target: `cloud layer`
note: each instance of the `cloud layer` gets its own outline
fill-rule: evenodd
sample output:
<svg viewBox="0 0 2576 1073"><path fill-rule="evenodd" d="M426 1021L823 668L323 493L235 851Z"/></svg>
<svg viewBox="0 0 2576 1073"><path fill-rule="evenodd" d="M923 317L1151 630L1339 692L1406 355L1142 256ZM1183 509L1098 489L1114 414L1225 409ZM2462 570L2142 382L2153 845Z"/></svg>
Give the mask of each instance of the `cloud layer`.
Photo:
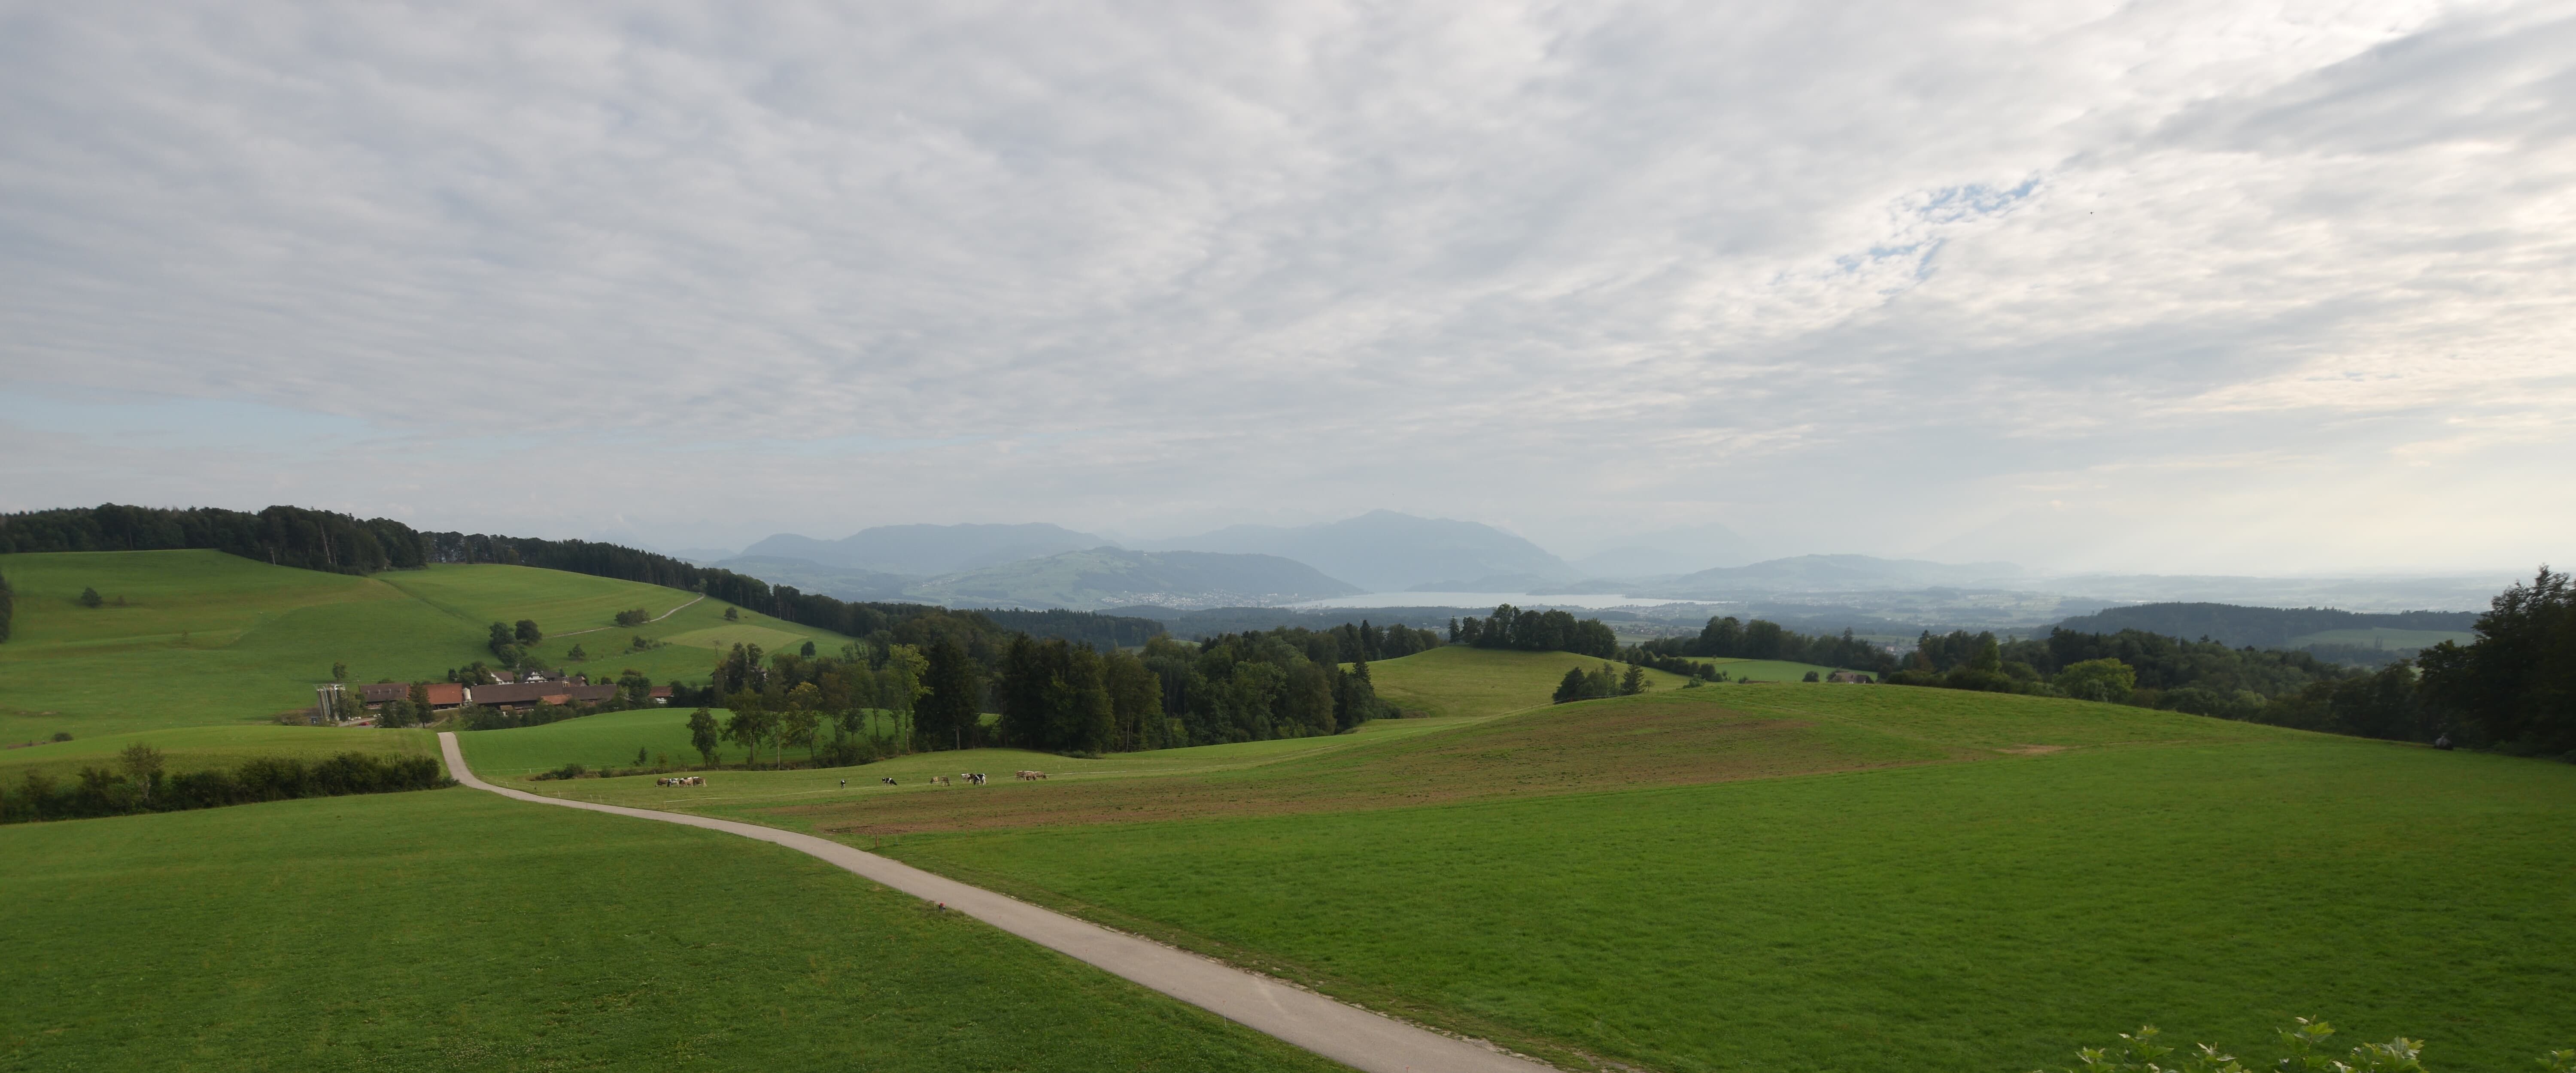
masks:
<svg viewBox="0 0 2576 1073"><path fill-rule="evenodd" d="M2124 569L2397 569L2518 564L2562 549L2576 512L2554 489L2576 454L2576 14L2563 5L2054 3L1715 9L1707 5L1022 5L319 8L252 4L158 13L22 6L0 37L0 509L120 500L333 506L436 525L703 544L905 521L1036 520L1143 535L1243 521L1316 521L1378 506L1497 522L1572 554L1636 531L1719 522L1788 550L1855 550Z"/></svg>

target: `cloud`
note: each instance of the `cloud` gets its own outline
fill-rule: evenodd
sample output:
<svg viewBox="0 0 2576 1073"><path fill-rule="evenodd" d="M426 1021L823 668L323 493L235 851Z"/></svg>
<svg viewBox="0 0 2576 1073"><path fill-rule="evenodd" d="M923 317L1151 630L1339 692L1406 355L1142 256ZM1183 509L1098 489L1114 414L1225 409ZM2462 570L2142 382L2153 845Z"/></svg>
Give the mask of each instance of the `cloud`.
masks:
<svg viewBox="0 0 2576 1073"><path fill-rule="evenodd" d="M2576 280L2576 23L2547 5L2356 4L2274 13L2235 5L2015 4L1798 8L1293 3L1184 11L1121 4L853 9L826 5L333 9L243 3L218 12L20 9L0 52L0 382L18 399L1 507L166 495L412 507L429 523L579 534L668 502L674 543L918 520L1037 520L1139 533L1337 516L1376 506L1509 521L1545 542L1612 544L1617 531L1720 523L1788 545L1914 552L2061 500L2154 500L2114 541L2075 527L2016 553L2073 565L2192 568L2305 562L2297 535L2366 529L2399 472L2417 509L2478 522L2478 541L2341 542L2344 560L2395 567L2542 556L2576 512L2500 492L2570 462L2568 345ZM304 443L257 427L196 452L136 439L174 399L363 422L341 458L290 476ZM2297 471L2258 495L2139 467L2176 456L2211 460L2193 473ZM124 401L37 434L25 407L104 396Z"/></svg>

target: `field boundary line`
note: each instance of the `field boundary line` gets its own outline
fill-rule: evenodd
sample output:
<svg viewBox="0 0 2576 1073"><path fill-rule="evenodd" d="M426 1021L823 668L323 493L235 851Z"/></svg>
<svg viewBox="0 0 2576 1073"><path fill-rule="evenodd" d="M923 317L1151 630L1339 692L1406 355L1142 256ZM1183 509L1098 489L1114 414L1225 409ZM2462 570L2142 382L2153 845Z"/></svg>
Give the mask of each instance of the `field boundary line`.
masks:
<svg viewBox="0 0 2576 1073"><path fill-rule="evenodd" d="M1008 932L1295 1046L1370 1073L1540 1073L1554 1067L1491 1046L1448 1036L1134 935L1113 930L818 837L738 821L546 797L485 783L473 774L452 731L438 734L449 775L468 787L530 802L699 827L772 843L809 855L895 890L961 912Z"/></svg>
<svg viewBox="0 0 2576 1073"><path fill-rule="evenodd" d="M639 625L647 625L664 620L707 598L703 594ZM546 635L551 638L574 636L594 632L599 632L610 629L630 629L634 627L595 627L589 629Z"/></svg>

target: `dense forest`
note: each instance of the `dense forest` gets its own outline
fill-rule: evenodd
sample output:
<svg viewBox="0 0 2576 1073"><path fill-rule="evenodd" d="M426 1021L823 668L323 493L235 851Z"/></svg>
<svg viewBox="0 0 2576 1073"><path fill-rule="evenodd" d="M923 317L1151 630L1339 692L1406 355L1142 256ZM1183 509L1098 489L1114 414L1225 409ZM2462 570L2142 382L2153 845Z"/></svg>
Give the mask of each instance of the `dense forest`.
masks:
<svg viewBox="0 0 2576 1073"><path fill-rule="evenodd" d="M1358 628L1347 624L1329 631L1290 627L1209 637L1193 646L1163 638L1149 643L1141 659L1158 681L1173 744L1207 744L1333 734L1397 712L1376 696Z"/></svg>
<svg viewBox="0 0 2576 1073"><path fill-rule="evenodd" d="M2376 670L2339 665L2308 652L2187 640L2136 629L2094 634L2060 628L2044 639L1999 640L1990 633L1923 634L1901 670L1887 679L1895 684L2076 697L2344 734L2414 742L2444 741L2529 755L2576 755L2576 595L2565 575L2542 569L2533 583L2513 585L2471 624L2478 640L2466 646L2448 642L2424 651L2421 662L2398 660Z"/></svg>
<svg viewBox="0 0 2576 1073"><path fill-rule="evenodd" d="M904 752L1002 746L1081 755L1337 733L1397 712L1375 696L1365 661L1343 656L1368 650L1358 625L1323 631L1292 629L1217 637L1195 646L1156 634L1139 653L1017 633L969 636L915 621L832 652L763 653L757 645L738 645L716 665L705 701L733 709L720 725L710 719L701 749L712 763L716 743L729 739L776 763L792 749L819 765L846 765ZM870 713L890 715L893 731L885 732ZM981 721L985 711L999 711L998 722Z"/></svg>
<svg viewBox="0 0 2576 1073"><path fill-rule="evenodd" d="M1806 635L1762 619L1742 623L1733 617L1712 617L1697 636L1653 639L1633 647L1639 658L1630 660L1669 670L1655 660L1682 657L1770 660L1797 662L1883 674L1896 668L1894 658L1884 650L1853 635L1848 629L1839 635Z"/></svg>
<svg viewBox="0 0 2576 1073"><path fill-rule="evenodd" d="M2077 633L2108 634L2136 631L2181 638L2205 638L2233 647L2288 649L2296 637L2333 630L2378 628L2431 631L2466 631L2478 617L2476 612L2417 611L2393 613L2364 613L2322 608L2264 608L2211 603L2182 603L2176 602L2119 607L2059 622L2058 628Z"/></svg>
<svg viewBox="0 0 2576 1073"><path fill-rule="evenodd" d="M343 514L276 505L255 514L212 508L171 509L108 505L92 508L75 508L0 515L0 553L142 550L212 549L271 564L340 573L359 574L424 565L429 560L423 535L392 519L359 520Z"/></svg>
<svg viewBox="0 0 2576 1073"><path fill-rule="evenodd" d="M1564 610L1521 610L1505 603L1496 607L1490 617L1453 619L1449 625L1448 641L1475 647L1532 651L1563 651L1602 658L1616 658L1619 646L1611 628L1597 619L1578 620Z"/></svg>
<svg viewBox="0 0 2576 1073"><path fill-rule="evenodd" d="M2473 627L2478 639L2466 646L2446 642L2422 653L2423 697L2439 712L2455 721L2472 742L2526 755L2560 755L2576 762L2576 589L2567 574L2554 572L2543 566L2529 585L2517 583L2498 595Z"/></svg>

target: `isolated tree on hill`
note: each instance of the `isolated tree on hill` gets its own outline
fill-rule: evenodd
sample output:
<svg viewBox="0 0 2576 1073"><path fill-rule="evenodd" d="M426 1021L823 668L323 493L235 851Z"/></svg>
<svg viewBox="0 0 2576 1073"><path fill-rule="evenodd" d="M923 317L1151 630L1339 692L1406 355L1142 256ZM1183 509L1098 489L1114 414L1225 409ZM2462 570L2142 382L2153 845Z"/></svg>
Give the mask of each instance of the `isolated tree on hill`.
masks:
<svg viewBox="0 0 2576 1073"><path fill-rule="evenodd" d="M817 653L817 645L811 640L807 640L802 645L800 649L800 655L809 659L815 657Z"/></svg>
<svg viewBox="0 0 2576 1073"><path fill-rule="evenodd" d="M345 682L348 676L348 668L346 662L335 662L332 666L329 680L333 682Z"/></svg>
<svg viewBox="0 0 2576 1073"><path fill-rule="evenodd" d="M566 654L566 660L573 662L584 662L588 658L585 649L577 643Z"/></svg>
<svg viewBox="0 0 2576 1073"><path fill-rule="evenodd" d="M514 639L523 646L533 645L542 641L543 635L537 623L529 618L516 621L513 631Z"/></svg>
<svg viewBox="0 0 2576 1073"><path fill-rule="evenodd" d="M693 712L688 722L692 747L700 753L705 763L710 766L714 766L721 741L718 725L708 708L700 707Z"/></svg>
<svg viewBox="0 0 2576 1073"><path fill-rule="evenodd" d="M1586 673L1578 666L1569 669L1552 696L1552 703L1561 704L1583 699L1585 695Z"/></svg>
<svg viewBox="0 0 2576 1073"><path fill-rule="evenodd" d="M740 616L738 608L729 606L724 610L723 618L727 621L738 621Z"/></svg>
<svg viewBox="0 0 2576 1073"><path fill-rule="evenodd" d="M83 607L92 608L98 608L105 602L94 587L85 587L77 600Z"/></svg>
<svg viewBox="0 0 2576 1073"><path fill-rule="evenodd" d="M1631 665L1622 677L1619 686L1619 694L1624 696L1642 694L1647 688L1647 679L1644 667Z"/></svg>

